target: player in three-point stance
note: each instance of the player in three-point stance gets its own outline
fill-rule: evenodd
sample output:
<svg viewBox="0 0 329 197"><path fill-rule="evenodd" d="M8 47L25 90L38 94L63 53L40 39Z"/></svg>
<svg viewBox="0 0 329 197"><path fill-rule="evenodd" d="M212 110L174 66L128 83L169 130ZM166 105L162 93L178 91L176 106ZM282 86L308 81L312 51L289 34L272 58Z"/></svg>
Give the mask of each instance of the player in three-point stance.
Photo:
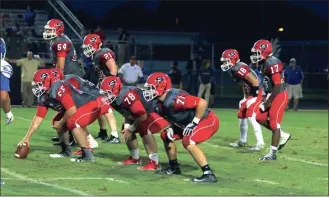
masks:
<svg viewBox="0 0 329 197"><path fill-rule="evenodd" d="M1 96L1 106L6 116L5 119L5 124L7 125L13 122L14 121L14 117L11 111L11 101L9 96L10 86L10 80L9 80L12 75L13 71L12 67L8 62L3 59L5 59L6 51L6 44L2 37L0 41L1 47L0 45L1 65L1 83L0 87L1 93L0 98Z"/></svg>
<svg viewBox="0 0 329 197"><path fill-rule="evenodd" d="M262 100L262 95L260 92L258 95L258 91L263 91L259 87L259 82L257 74L247 65L239 60L240 59L238 51L234 49L226 49L222 54L221 61L222 63L221 68L224 72L229 70L229 73L235 82L242 86L244 94L244 98L239 102L239 110L238 115L240 130L240 139L235 142L229 144L233 147L245 146L247 141L248 125L248 119L253 127L255 134L257 142L251 149L253 151L258 151L265 148L261 127L256 120L256 114L259 110L259 106Z"/></svg>
<svg viewBox="0 0 329 197"><path fill-rule="evenodd" d="M256 120L262 125L272 131L272 138L271 145L269 153L259 159L262 160L276 160L276 151L282 149L291 137L289 133L282 131L280 124L283 118L285 108L287 104L288 100L287 92L285 88L284 76L283 69L283 65L280 60L273 56L272 48L272 44L267 40L259 40L255 42L251 50L252 54L250 57L253 64L257 64L260 68L261 72L263 76L263 84L265 93L267 94L265 102L261 103L259 111L256 116Z"/></svg>
<svg viewBox="0 0 329 197"><path fill-rule="evenodd" d="M188 151L203 171L203 175L197 178L193 178L192 181L197 183L204 182L217 182L217 179L209 165L205 155L198 145L198 144L207 140L215 134L219 128L219 120L213 111L207 108L208 104L204 99L190 95L186 92L178 89L171 88L172 86L169 76L164 73L157 72L150 75L145 84L146 91L145 89L143 93L146 100L152 100L154 99L158 101L158 109L159 115L165 118L176 127L168 129L160 134L164 144L169 161L169 167L158 172L162 174L180 174L181 172L177 159L177 150L174 141L181 139L183 145Z"/></svg>
<svg viewBox="0 0 329 197"><path fill-rule="evenodd" d="M140 160L138 144L136 133L139 133L142 139L150 161L145 165L138 168L138 170L147 171L151 171L156 170L160 167L159 162L159 158L157 152L157 147L155 139L152 134L160 132L164 130L169 126L169 122L155 113L156 101L146 101L143 96L143 91L135 86L123 86L119 77L109 76L102 81L101 88L108 96L112 107L122 115L124 116L124 128L122 131L123 137L125 140L128 148L130 152L130 156L125 160L118 164L123 165L140 164Z"/></svg>

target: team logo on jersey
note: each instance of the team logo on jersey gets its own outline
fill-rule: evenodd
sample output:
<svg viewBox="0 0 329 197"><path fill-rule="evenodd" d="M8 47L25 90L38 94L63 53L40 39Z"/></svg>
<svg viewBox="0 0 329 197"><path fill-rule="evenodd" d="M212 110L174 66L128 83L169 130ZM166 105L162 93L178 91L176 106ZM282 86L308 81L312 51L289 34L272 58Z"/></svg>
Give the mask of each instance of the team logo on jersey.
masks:
<svg viewBox="0 0 329 197"><path fill-rule="evenodd" d="M109 82L109 86L111 87L115 87L113 86L117 83L115 82L117 81L113 80Z"/></svg>
<svg viewBox="0 0 329 197"><path fill-rule="evenodd" d="M44 80L48 77L48 74L46 73L42 73L44 74L41 74L40 78Z"/></svg>
<svg viewBox="0 0 329 197"><path fill-rule="evenodd" d="M154 80L158 83L159 83L165 80L164 79L163 77L158 77Z"/></svg>

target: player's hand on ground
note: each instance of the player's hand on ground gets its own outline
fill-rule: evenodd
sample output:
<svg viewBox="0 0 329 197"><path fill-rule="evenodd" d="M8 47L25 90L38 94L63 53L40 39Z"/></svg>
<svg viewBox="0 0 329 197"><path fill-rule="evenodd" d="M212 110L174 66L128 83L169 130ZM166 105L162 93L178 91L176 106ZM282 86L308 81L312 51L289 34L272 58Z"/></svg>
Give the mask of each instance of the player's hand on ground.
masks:
<svg viewBox="0 0 329 197"><path fill-rule="evenodd" d="M174 132L172 128L170 127L166 129L167 133L167 137L170 141L174 142L175 140L174 136Z"/></svg>
<svg viewBox="0 0 329 197"><path fill-rule="evenodd" d="M26 145L30 146L30 140L28 138L24 138L24 139L20 141L17 145L17 147L23 146L23 144L28 144Z"/></svg>
<svg viewBox="0 0 329 197"><path fill-rule="evenodd" d="M195 122L192 122L188 124L183 131L183 136L187 136L191 134L194 129L197 125Z"/></svg>

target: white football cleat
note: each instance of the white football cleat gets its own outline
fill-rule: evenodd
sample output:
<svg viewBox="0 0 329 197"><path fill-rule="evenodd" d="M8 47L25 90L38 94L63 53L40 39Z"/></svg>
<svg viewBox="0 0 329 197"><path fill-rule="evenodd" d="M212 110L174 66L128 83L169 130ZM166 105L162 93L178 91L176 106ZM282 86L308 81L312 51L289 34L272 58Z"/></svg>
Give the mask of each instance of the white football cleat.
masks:
<svg viewBox="0 0 329 197"><path fill-rule="evenodd" d="M242 147L246 146L247 143L245 142L243 142L240 140L235 141L237 142L229 143L229 145L236 148L237 147Z"/></svg>
<svg viewBox="0 0 329 197"><path fill-rule="evenodd" d="M279 143L278 150L281 150L286 144L290 139L291 138L291 134L285 132L281 132L281 137Z"/></svg>
<svg viewBox="0 0 329 197"><path fill-rule="evenodd" d="M257 144L253 146L248 150L255 151L259 151L265 149L265 145L263 144Z"/></svg>
<svg viewBox="0 0 329 197"><path fill-rule="evenodd" d="M11 113L11 115L7 115L5 119L5 123L6 125L10 124L14 121L14 117Z"/></svg>

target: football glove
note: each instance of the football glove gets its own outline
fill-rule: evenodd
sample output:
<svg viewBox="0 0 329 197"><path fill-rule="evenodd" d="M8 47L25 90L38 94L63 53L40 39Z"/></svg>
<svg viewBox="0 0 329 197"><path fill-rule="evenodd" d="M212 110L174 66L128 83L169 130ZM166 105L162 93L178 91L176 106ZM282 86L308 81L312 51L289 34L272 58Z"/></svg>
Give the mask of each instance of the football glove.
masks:
<svg viewBox="0 0 329 197"><path fill-rule="evenodd" d="M193 121L186 126L183 131L183 136L187 136L191 134L194 129L198 124L200 120L196 118L194 118Z"/></svg>

